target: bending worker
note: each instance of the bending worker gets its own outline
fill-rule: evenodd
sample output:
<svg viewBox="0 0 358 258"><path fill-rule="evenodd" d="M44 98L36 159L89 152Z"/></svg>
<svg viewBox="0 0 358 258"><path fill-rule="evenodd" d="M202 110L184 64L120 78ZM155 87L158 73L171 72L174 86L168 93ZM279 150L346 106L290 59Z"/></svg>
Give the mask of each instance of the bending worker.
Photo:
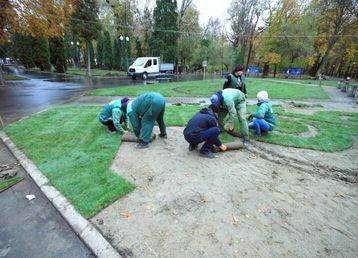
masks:
<svg viewBox="0 0 358 258"><path fill-rule="evenodd" d="M197 145L203 142L205 142L200 150L200 155L209 158L213 158L217 157L211 152L211 149L214 145L218 147L221 151L225 151L227 149L225 145L223 145L219 139L220 130L217 124L218 121L215 113L218 113L218 106L215 104L211 104L208 108L204 108L195 114L188 123L186 127L183 132L185 140L189 143L189 150L191 151L197 148Z"/></svg>
<svg viewBox="0 0 358 258"><path fill-rule="evenodd" d="M256 110L254 113L250 114L249 118L250 120L253 116L253 122L249 123L248 127L251 129L255 129L255 134L260 137L262 133L267 133L272 130L275 126L276 122L275 116L272 109L270 102L269 104L269 100L268 93L265 91L260 91L257 95L257 99L258 101Z"/></svg>
<svg viewBox="0 0 358 258"><path fill-rule="evenodd" d="M99 115L99 120L102 124L107 126L107 130L109 134L114 134L117 132L121 133L119 134L124 134L126 128L127 128L126 118L127 106L128 101L129 103L129 98L125 97L125 98L117 100L114 100L104 106L103 109ZM120 125L123 124L123 127Z"/></svg>
<svg viewBox="0 0 358 258"><path fill-rule="evenodd" d="M227 129L232 132L234 131L234 121L236 117L239 119L241 128L241 133L243 137L243 142L244 146L248 146L250 144L249 137L248 127L246 117L246 101L245 94L239 90L230 88L228 88L214 94L210 99L212 104L217 104L219 107L219 112L218 117L219 127L222 129ZM224 125L224 119L229 112L229 117L228 121L226 125Z"/></svg>
<svg viewBox="0 0 358 258"><path fill-rule="evenodd" d="M148 93L144 93L134 100L129 102L127 109L127 116L128 116L133 129L134 133L139 140L139 143L134 146L140 149L147 148L151 137L155 121L158 123L160 131L160 137L165 138L167 137L166 127L164 121L165 104L165 100L163 96L158 93L154 92L150 92Z"/></svg>

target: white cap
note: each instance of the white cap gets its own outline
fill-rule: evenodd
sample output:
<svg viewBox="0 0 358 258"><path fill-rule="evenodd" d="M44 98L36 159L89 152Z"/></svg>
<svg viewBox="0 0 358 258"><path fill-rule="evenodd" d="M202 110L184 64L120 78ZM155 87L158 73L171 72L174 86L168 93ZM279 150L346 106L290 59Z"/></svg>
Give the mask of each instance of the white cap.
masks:
<svg viewBox="0 0 358 258"><path fill-rule="evenodd" d="M265 91L260 91L257 95L257 100L258 98L259 102L264 100L268 100L268 93Z"/></svg>

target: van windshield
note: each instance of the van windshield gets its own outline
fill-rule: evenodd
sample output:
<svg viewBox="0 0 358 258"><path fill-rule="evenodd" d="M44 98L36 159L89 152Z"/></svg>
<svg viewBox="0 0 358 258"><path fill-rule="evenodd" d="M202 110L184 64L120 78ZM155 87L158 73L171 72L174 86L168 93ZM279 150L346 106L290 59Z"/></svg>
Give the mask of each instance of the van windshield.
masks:
<svg viewBox="0 0 358 258"><path fill-rule="evenodd" d="M147 58L137 58L133 64L133 66L141 66L146 62Z"/></svg>

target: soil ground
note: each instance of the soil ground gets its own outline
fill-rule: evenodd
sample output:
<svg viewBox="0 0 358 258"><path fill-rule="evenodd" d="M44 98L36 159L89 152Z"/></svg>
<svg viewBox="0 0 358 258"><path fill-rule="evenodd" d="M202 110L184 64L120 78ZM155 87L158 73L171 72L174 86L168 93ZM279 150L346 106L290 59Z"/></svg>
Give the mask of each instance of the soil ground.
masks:
<svg viewBox="0 0 358 258"><path fill-rule="evenodd" d="M197 151L190 152L182 135L183 128L169 127L167 140L159 139L152 143L149 149L139 150L133 148L133 143L122 143L111 169L137 184L136 189L125 197L115 202L91 220L124 256L131 257L329 257L356 257L358 249L358 185L334 178L335 157L353 173L357 173L357 163L350 164L357 156L356 144L353 149L337 154L322 155L318 152L281 147L257 142L251 148L233 152L220 153L218 158L212 160L200 157ZM277 147L282 148L275 152L283 154L279 157L274 154L264 155Z"/></svg>

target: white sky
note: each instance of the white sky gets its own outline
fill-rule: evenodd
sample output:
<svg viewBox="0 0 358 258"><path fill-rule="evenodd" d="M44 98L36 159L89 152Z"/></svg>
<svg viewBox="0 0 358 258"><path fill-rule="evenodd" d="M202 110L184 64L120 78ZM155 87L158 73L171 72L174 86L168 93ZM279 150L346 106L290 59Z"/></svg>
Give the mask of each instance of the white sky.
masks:
<svg viewBox="0 0 358 258"><path fill-rule="evenodd" d="M229 7L231 0L193 0L193 2L196 6L198 11L199 11L200 15L199 19L202 26L207 23L210 17L219 18L222 23L224 23L226 18L228 17L227 12L227 10ZM179 2L178 0L178 6L179 4L180 0Z"/></svg>

